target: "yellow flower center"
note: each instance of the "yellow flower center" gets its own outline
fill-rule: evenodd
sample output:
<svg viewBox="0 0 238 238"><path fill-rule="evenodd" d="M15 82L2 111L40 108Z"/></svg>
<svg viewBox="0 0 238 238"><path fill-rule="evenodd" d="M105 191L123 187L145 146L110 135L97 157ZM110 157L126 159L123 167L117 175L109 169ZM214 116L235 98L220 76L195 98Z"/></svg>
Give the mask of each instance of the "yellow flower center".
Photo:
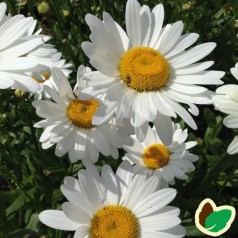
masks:
<svg viewBox="0 0 238 238"><path fill-rule="evenodd" d="M45 79L44 80L40 79L36 78L38 77L32 76L33 79L39 83L43 83L50 78L51 74L50 74L46 72L42 72L40 73Z"/></svg>
<svg viewBox="0 0 238 238"><path fill-rule="evenodd" d="M67 108L67 116L71 121L72 123L78 127L88 129L94 127L92 124L92 119L95 113L99 106L99 104L96 100L92 99L88 100L82 100L76 99L71 101Z"/></svg>
<svg viewBox="0 0 238 238"><path fill-rule="evenodd" d="M143 161L146 167L150 168L151 169L157 169L161 168L167 164L168 164L169 158L169 150L164 145L160 144L154 144L150 146L144 151L143 157Z"/></svg>
<svg viewBox="0 0 238 238"><path fill-rule="evenodd" d="M149 47L135 47L126 52L122 57L119 64L119 69L121 78L127 85L129 87L140 92L145 91L153 91L157 90L166 85L169 78L170 71L169 67L169 63L167 61L161 53Z"/></svg>
<svg viewBox="0 0 238 238"><path fill-rule="evenodd" d="M138 224L137 219L133 213L128 209L124 207L120 206L106 206L98 211L93 217L91 222L90 233L90 237L93 238L135 238L139 237L139 228Z"/></svg>

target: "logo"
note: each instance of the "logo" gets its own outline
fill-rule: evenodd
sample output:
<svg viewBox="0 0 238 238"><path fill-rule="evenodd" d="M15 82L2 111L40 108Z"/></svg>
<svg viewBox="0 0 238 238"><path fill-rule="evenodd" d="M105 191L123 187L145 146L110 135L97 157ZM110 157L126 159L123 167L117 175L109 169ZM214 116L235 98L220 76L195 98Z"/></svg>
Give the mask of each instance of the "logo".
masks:
<svg viewBox="0 0 238 238"><path fill-rule="evenodd" d="M195 223L198 229L205 234L211 236L219 236L227 231L230 227L235 218L236 213L235 209L231 206L225 205L217 207L215 203L210 199L206 197L200 204L195 214Z"/></svg>

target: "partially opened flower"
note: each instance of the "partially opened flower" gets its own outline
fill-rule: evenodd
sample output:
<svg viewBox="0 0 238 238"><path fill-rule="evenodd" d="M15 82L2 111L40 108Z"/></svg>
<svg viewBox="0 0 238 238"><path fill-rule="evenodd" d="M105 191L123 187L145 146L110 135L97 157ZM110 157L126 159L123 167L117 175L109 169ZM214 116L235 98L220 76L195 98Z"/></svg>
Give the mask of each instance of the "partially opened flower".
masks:
<svg viewBox="0 0 238 238"><path fill-rule="evenodd" d="M41 82L49 78L50 72L53 64L65 68L70 67L58 58L62 57L53 46L44 43L50 39L50 36L40 35L41 30L34 32L37 22L31 17L25 17L22 15L10 16L12 15L4 15L8 6L4 3L0 3L0 80L0 88L3 89L11 87L20 89L28 92L41 94L42 89ZM38 74L41 77L34 77Z"/></svg>
<svg viewBox="0 0 238 238"><path fill-rule="evenodd" d="M216 109L217 109L224 113L228 114L228 115L224 120L224 125L229 128L237 129L238 127L238 84L227 84L217 88L216 93L220 95L217 95L213 96L213 101ZM238 153L238 136L236 136L231 143L226 151L230 154L234 154ZM236 63L235 67L231 68L231 72L236 79L238 80L238 63Z"/></svg>
<svg viewBox="0 0 238 238"><path fill-rule="evenodd" d="M152 174L157 176L162 179L167 183L174 183L174 178L181 179L187 179L186 173L190 172L196 169L192 163L198 160L198 156L195 155L188 152L188 149L194 147L197 143L194 141L185 142L188 136L187 130L182 130L178 124L171 123L170 128L164 127L159 127L160 133L158 134L154 128L149 127L144 141L140 143L135 136L132 136L134 142L133 146L129 146L125 145L123 147L127 152L123 159L130 161L133 165L134 171L138 171L145 170L148 174Z"/></svg>
<svg viewBox="0 0 238 238"><path fill-rule="evenodd" d="M193 129L197 128L193 119L189 113L179 103L187 104L189 107L188 111L194 115L198 115L199 111L195 104L211 104L212 102L210 97L212 93L206 87L197 85L223 84L220 79L224 74L224 72L218 71L206 70L215 63L212 61L199 62L215 48L216 44L211 42L199 45L187 50L199 38L198 34L193 33L182 35L183 27L182 21L167 25L163 28L164 12L163 4L156 5L152 12L147 5L142 6L135 0L128 0L126 7L126 11L125 20L127 33L116 23L108 13L104 13L102 21L90 14L86 14L86 21L92 32L90 36L91 42L83 42L82 47L85 53L89 58L91 63L98 71L86 74L85 78L88 81L89 91L93 90L94 95L106 92L107 97L110 101L117 102L117 117L120 118L126 117L131 119L133 127L144 127L143 133L148 129L143 125L150 121L154 121L157 115L164 115L170 117L175 117L178 115Z"/></svg>
<svg viewBox="0 0 238 238"><path fill-rule="evenodd" d="M167 206L174 198L176 194L176 190L169 188L158 190L158 186L159 180L153 176L147 179L145 173L141 172L135 175L132 173L130 164L124 161L117 170L115 175L109 165L104 165L102 169L101 176L93 165L86 166L86 170L80 170L78 174L78 180L71 177L66 177L64 183L61 187L61 191L69 201L63 204L62 211L52 210L46 210L40 213L39 218L44 224L55 229L75 231L74 238L150 238L164 237L177 238L185 236L185 229L180 225L179 213L179 209L171 206Z"/></svg>
<svg viewBox="0 0 238 238"><path fill-rule="evenodd" d="M114 159L119 157L118 148L121 148L123 143L130 143L131 141L128 133L127 137L120 137L118 133L120 129L124 126L124 130L127 130L127 126L123 124L121 120L117 120L114 118L115 104L107 101L100 97L94 98L90 96L86 99L80 99L80 92L77 98L64 74L59 69L55 68L53 70L53 76L55 83L57 86L57 91L47 86L44 87L46 92L54 102L47 100L37 100L33 102L37 114L45 119L33 125L38 128L43 127L45 129L40 138L40 142L42 142L42 147L46 149L57 143L55 154L58 156L62 156L68 152L71 162L75 162L81 159L85 166L87 163L95 163L99 157L99 152L106 156L111 155ZM84 87L83 82L77 82L77 87L75 92L80 90L80 87ZM100 124L96 126L93 122L93 118L95 120L100 119ZM97 117L93 116L97 110L101 111ZM83 70L81 66L79 70Z"/></svg>

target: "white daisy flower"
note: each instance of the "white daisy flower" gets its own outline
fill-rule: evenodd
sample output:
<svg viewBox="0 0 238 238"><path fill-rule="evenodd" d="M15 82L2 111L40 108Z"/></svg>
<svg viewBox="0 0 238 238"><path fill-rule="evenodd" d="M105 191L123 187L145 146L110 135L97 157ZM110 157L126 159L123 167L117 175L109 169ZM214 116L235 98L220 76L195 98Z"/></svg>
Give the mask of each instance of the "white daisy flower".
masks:
<svg viewBox="0 0 238 238"><path fill-rule="evenodd" d="M176 117L177 113L191 128L196 129L197 127L192 117L180 104L181 103L189 105L188 111L194 115L198 115L199 111L195 104L211 104L212 102L210 97L213 92L209 91L206 87L197 85L214 85L224 83L219 79L224 76L224 72L218 71L206 70L215 63L212 61L198 62L206 56L215 48L216 44L212 42L199 45L186 51L198 39L199 35L195 33L181 35L183 30L183 25L182 20L162 27L164 18L164 9L162 4L156 5L152 12L147 5L142 6L135 0L127 0L125 20L127 33L116 23L108 13L103 13L103 21L92 15L86 14L86 21L92 32L90 36L91 42L83 42L82 47L85 53L89 58L91 63L98 71L87 74L84 78L88 80L88 92L93 89L95 95L106 92L108 100L117 102L117 118L131 118L132 126L137 127L143 126L150 121L154 121L157 115L164 115L170 117Z"/></svg>
<svg viewBox="0 0 238 238"><path fill-rule="evenodd" d="M57 143L55 154L60 157L68 152L71 162L82 160L84 165L97 162L99 156L99 152L106 156L110 155L114 158L118 158L118 148L121 148L123 143L130 143L132 142L129 136L125 137L120 137L118 133L122 126L126 127L128 126L122 124L122 121L117 120L113 117L115 112L115 103L109 102L99 97L96 98L80 99L80 97L76 97L65 75L58 68L53 68L53 78L58 90L56 91L48 86L45 86L45 90L54 102L47 100L37 100L33 102L37 115L46 119L34 124L35 127L39 128L43 127L45 129L40 138L40 142L42 143L42 148L46 149ZM94 113L100 109L100 115L94 118ZM101 124L96 126L93 122L98 120L100 119ZM83 88L83 82L78 82L77 85L81 85Z"/></svg>
<svg viewBox="0 0 238 238"><path fill-rule="evenodd" d="M188 149L193 147L197 144L195 141L185 142L188 136L187 129L183 130L181 129L179 124L171 123L170 128L166 127L159 127L160 132L159 136L155 129L149 126L145 139L142 143L138 142L135 136L132 136L134 144L131 146L124 145L123 147L127 152L123 159L124 160L129 160L132 164L136 164L133 167L135 172L142 170L146 170L149 175L156 175L166 183L174 184L174 178L181 179L187 179L186 173L195 170L193 163L198 160L198 156L195 155L188 152Z"/></svg>
<svg viewBox="0 0 238 238"><path fill-rule="evenodd" d="M50 39L50 36L40 35L41 29L34 33L37 21L30 17L25 17L22 15L11 16L10 14L6 15L5 14L7 7L6 3L0 3L0 80L0 88L3 89L11 87L20 89L31 93L35 93L42 89L41 84L34 75L39 74L46 80L49 76L48 70L49 72L53 66L59 66L68 69L69 65L64 65L64 61L60 60L61 55L50 45L44 43ZM58 65L51 65L56 64Z"/></svg>
<svg viewBox="0 0 238 238"><path fill-rule="evenodd" d="M52 45L48 44L44 44L44 45L35 51L30 53L28 56L30 58L37 58L40 62L42 68L40 72L33 72L32 77L33 79L37 81L40 87L40 88L35 94L34 92L34 97L37 99L41 99L43 95L44 98L49 98L49 96L44 90L44 85L47 85L52 88L56 90L57 90L57 87L53 79L52 74L52 70L54 67L58 68L63 72L66 77L68 77L71 72L71 70L69 69L72 65L68 63L63 59L61 59L62 55L62 53L58 52L57 51Z"/></svg>
<svg viewBox="0 0 238 238"><path fill-rule="evenodd" d="M215 108L219 110L224 113L229 114L224 120L223 122L226 127L236 129L238 128L238 85L236 84L228 84L217 88L216 93L220 95L217 95L213 96L213 101ZM231 143L226 151L230 154L234 154L238 153L238 136L236 136ZM236 63L235 67L231 68L230 70L233 76L238 80L238 63Z"/></svg>
<svg viewBox="0 0 238 238"><path fill-rule="evenodd" d="M74 238L151 238L166 237L175 238L184 237L185 233L185 229L180 225L179 213L179 209L171 206L167 206L174 198L176 194L176 189L169 188L158 190L158 186L159 180L154 176L147 179L145 173L139 173L133 176L130 164L124 161L117 170L115 175L110 166L104 165L100 176L94 165L87 166L86 170L80 170L78 174L78 180L71 177L66 177L64 183L61 187L61 191L69 201L64 203L62 207L62 211L56 210L46 210L40 213L39 218L44 224L55 229L64 230L75 231Z"/></svg>

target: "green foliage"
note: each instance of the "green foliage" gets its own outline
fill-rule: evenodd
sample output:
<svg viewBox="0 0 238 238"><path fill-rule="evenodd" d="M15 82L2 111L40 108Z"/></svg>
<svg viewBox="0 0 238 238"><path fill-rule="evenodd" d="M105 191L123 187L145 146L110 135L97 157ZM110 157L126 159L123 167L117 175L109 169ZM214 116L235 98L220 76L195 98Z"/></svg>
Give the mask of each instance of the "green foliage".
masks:
<svg viewBox="0 0 238 238"><path fill-rule="evenodd" d="M70 164L67 155L62 158L57 158L54 154L54 147L43 151L39 142L39 138L42 131L33 127L34 123L40 120L31 105L32 98L28 99L16 97L13 90L1 90L0 95L0 212L0 237L6 238L35 237L73 238L72 233L50 229L39 222L38 217L39 212L49 208L58 209L65 200L59 189L65 175L76 176L78 169L83 168L80 163ZM228 204L238 208L237 192L238 188L238 155L230 156L225 152L235 133L231 130L223 126L224 115L214 110L213 106L201 106L199 116L195 119L199 129L195 131L189 129L189 140L195 140L199 143L191 152L200 156L199 161L195 164L196 168L195 172L191 173L187 181L177 181L174 186L179 192L173 204L180 208L182 223L187 229L187 237L206 237L194 226L194 216L199 203L205 198L210 197L218 205ZM39 13L37 7L42 0L28 0L24 5L25 1L7 0L8 10L13 14L31 15L38 20L38 28L43 28L43 33L52 35L51 43L61 52L66 60L72 64L71 81L75 82L77 67L81 64L89 65L88 60L83 53L80 46L83 41L88 40L90 32L84 20L86 13L90 13L102 17L103 10L109 12L118 23L125 27L124 13L126 1L98 0L48 0L49 10L45 13ZM166 16L165 23L181 20L185 23L185 32L196 32L200 34L199 43L212 41L217 43L217 47L208 58L215 61L214 69L227 71L227 75L223 79L225 83L236 83L235 79L230 75L229 70L238 60L238 40L236 36L238 32L238 26L235 22L238 17L238 7L237 0L222 1L224 0L205 1L163 0L159 1L141 0L140 4L148 4L151 8L160 2L164 4ZM234 238L238 236L238 228L233 226L223 237L229 237ZM116 168L119 162L106 158L102 158L98 165L99 170L106 161L110 161L112 167ZM216 90L211 85L210 90ZM237 224L236 220L233 224Z"/></svg>

